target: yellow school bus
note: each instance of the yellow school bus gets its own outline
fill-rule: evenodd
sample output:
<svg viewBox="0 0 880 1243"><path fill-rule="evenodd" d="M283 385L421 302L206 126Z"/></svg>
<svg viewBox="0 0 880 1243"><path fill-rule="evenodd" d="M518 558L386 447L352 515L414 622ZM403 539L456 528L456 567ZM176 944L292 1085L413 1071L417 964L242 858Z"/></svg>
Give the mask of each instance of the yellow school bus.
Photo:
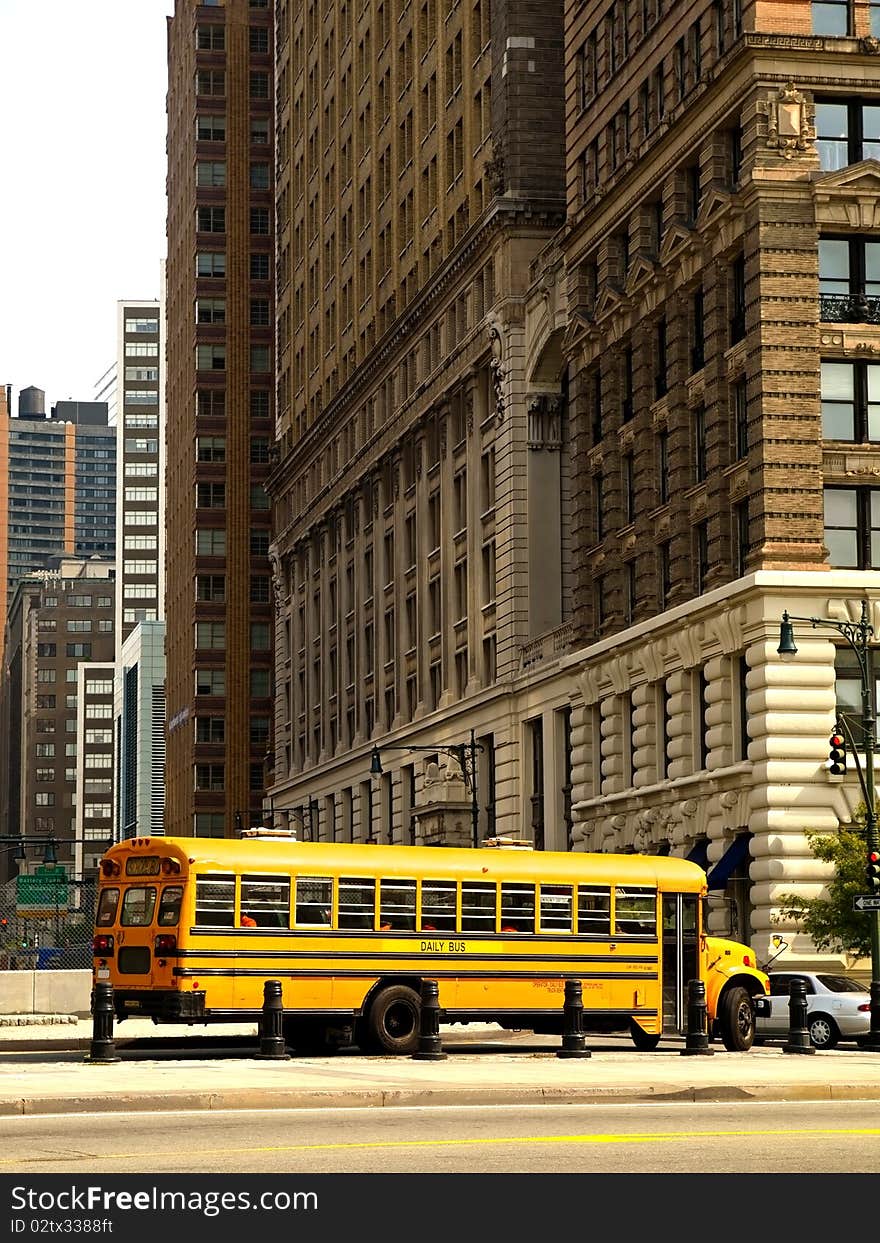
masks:
<svg viewBox="0 0 880 1243"><path fill-rule="evenodd" d="M629 1031L637 1048L652 1049L664 1034L686 1030L688 981L704 980L710 1028L732 1051L750 1048L755 1030L753 998L770 990L749 947L703 935L704 871L696 864L670 857L653 856L299 842L279 835L225 839L141 837L114 844L102 858L94 940L94 980L112 983L116 1017L149 1016L158 1022L258 1021L266 979L281 981L285 1039L297 1051L312 1051L353 1038L364 1050L407 1055L418 1047L421 980L436 980L446 1023L496 1022L508 1028L561 1033L565 980L581 980L586 1031Z"/></svg>

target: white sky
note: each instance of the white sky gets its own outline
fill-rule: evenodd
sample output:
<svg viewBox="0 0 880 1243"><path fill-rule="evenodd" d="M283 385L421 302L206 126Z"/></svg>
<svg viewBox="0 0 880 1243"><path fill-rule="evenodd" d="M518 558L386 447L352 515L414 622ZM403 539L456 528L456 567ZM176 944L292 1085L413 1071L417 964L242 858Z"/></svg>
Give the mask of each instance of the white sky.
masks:
<svg viewBox="0 0 880 1243"><path fill-rule="evenodd" d="M165 255L166 16L174 12L174 0L0 0L0 299L0 384L13 386L13 414L18 412L18 392L31 384L46 391L46 411L59 399L93 400L95 383L115 360L117 300L158 298L160 261Z"/></svg>

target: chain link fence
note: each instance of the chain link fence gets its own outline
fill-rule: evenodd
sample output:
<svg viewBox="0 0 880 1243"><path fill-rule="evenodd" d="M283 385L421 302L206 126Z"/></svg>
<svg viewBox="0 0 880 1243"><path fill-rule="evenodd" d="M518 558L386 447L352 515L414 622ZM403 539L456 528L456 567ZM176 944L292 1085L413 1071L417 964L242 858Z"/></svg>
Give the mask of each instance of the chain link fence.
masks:
<svg viewBox="0 0 880 1243"><path fill-rule="evenodd" d="M0 970L33 969L92 969L92 943L98 880L72 881L50 885L20 884L35 878L14 878L0 885Z"/></svg>

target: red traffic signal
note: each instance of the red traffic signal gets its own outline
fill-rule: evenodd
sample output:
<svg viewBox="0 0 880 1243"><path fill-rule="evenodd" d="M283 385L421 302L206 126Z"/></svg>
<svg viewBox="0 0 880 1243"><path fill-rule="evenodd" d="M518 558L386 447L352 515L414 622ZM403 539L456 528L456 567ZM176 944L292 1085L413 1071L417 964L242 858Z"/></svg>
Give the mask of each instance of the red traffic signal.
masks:
<svg viewBox="0 0 880 1243"><path fill-rule="evenodd" d="M829 757L826 763L826 768L830 775L841 776L846 773L846 762L845 741L842 734L835 731L831 736L829 742Z"/></svg>
<svg viewBox="0 0 880 1243"><path fill-rule="evenodd" d="M869 888L875 892L880 890L880 853L876 850L868 851L866 873Z"/></svg>

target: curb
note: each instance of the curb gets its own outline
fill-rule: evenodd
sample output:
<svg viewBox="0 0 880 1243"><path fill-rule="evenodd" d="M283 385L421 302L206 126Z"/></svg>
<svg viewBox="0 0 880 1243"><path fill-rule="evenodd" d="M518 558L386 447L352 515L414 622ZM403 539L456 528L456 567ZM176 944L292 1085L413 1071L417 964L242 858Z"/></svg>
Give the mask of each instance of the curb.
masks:
<svg viewBox="0 0 880 1243"><path fill-rule="evenodd" d="M291 1090L248 1089L213 1092L165 1092L154 1097L140 1094L19 1097L0 1098L0 1117L87 1113L149 1112L288 1109L418 1107L544 1104L548 1105L664 1103L691 1102L880 1100L880 1088L813 1082L788 1085L748 1084L736 1086L724 1085L686 1088L660 1084L583 1089L547 1088L455 1088Z"/></svg>

